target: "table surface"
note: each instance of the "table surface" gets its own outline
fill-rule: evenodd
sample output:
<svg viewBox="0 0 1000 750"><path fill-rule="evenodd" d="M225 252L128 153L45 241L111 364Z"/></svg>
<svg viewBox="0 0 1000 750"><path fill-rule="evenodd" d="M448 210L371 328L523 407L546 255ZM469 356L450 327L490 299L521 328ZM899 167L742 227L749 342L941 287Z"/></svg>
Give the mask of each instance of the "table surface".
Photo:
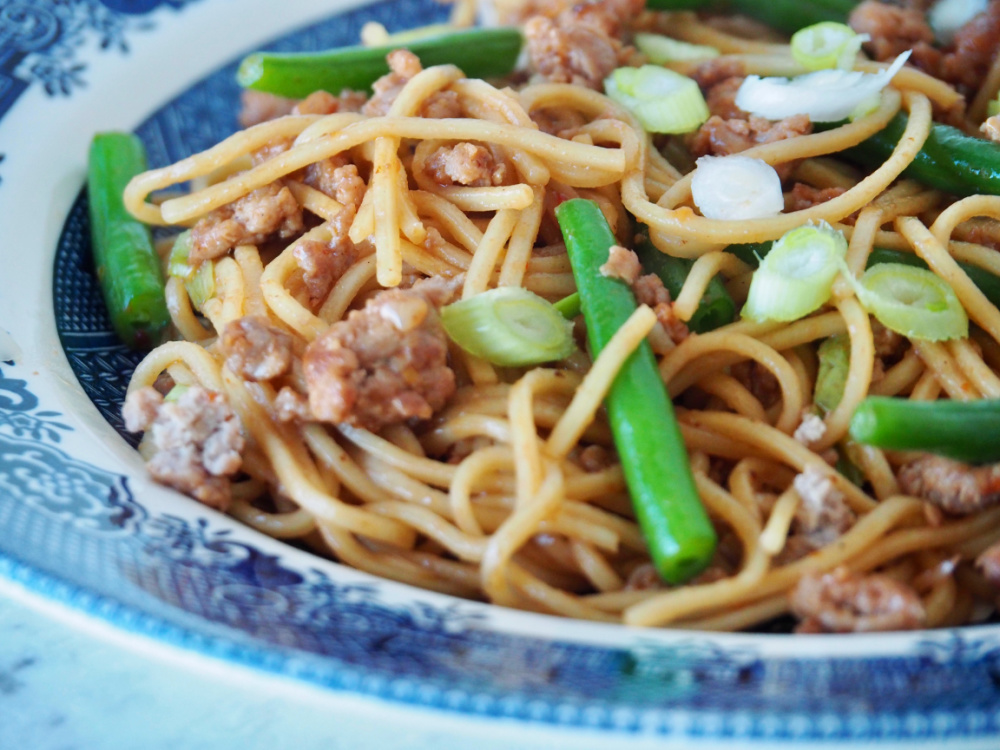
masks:
<svg viewBox="0 0 1000 750"><path fill-rule="evenodd" d="M561 732L558 737L536 727L526 737L523 725L460 720L446 714L410 710L370 699L335 693L194 654L117 630L112 626L41 599L5 581L0 581L0 749L44 750L231 750L313 750L469 750L537 750L564 747L607 750L607 737L580 735L571 741ZM662 748L662 740L639 740L641 748Z"/></svg>
<svg viewBox="0 0 1000 750"><path fill-rule="evenodd" d="M345 742L343 730L316 720L317 700L268 687L265 677L247 679L241 670L217 669L218 674L207 673L180 659L115 642L114 633L96 634L88 624L43 612L19 598L0 596L0 743L0 748L60 749L158 748L320 748L359 747Z"/></svg>

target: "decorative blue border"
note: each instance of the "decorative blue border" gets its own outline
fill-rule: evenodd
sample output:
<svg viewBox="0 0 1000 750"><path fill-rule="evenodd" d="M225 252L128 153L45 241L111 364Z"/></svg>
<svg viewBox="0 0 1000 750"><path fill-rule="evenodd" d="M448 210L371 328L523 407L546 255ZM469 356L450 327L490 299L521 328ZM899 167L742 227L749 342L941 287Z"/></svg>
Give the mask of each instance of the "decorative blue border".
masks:
<svg viewBox="0 0 1000 750"><path fill-rule="evenodd" d="M462 714L620 733L752 741L921 740L1000 737L1000 638L994 629L955 630L944 640L930 633L910 652L892 657L764 658L751 638L743 648L722 647L709 635L691 634L668 644L629 632L630 646L599 646L509 634L492 629L482 607L457 600L445 605L416 591L409 603L389 605L383 598L383 583L348 584L322 569L295 565L247 540L248 535L220 521L151 512L121 475L78 461L64 447L70 429L60 414L38 396L29 375L8 364L0 365L0 529L0 573L30 590L133 632L190 650L343 691ZM119 384L107 375L123 367L87 267L85 209L82 197L70 214L60 240L53 281L60 338L84 388L114 424ZM209 145L234 127L231 65L197 84L138 129L149 145L153 164L162 164ZM362 23L372 18L396 29L446 12L432 0L390 0L371 8L351 12L276 43L277 47L319 48L354 40ZM54 0L45 7L61 8L72 18L84 9L108 12L92 0ZM153 8L155 0L128 3L135 12Z"/></svg>
<svg viewBox="0 0 1000 750"><path fill-rule="evenodd" d="M135 32L154 29L152 22L138 17L163 5L179 9L195 0L9 0L0 5L0 120L30 85L41 85L48 96L68 96L86 84L86 64L80 61L79 51L95 42L100 50L116 51L126 55L129 51L128 36Z"/></svg>

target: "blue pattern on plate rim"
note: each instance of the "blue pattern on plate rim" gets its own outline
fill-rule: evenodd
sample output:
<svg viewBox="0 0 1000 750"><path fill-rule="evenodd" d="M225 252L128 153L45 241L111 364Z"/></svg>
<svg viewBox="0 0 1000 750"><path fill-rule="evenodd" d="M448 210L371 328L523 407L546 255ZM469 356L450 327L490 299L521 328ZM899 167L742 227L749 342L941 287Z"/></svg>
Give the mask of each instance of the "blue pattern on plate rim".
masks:
<svg viewBox="0 0 1000 750"><path fill-rule="evenodd" d="M163 5L178 9L195 0L7 0L0 3L0 120L30 86L41 85L48 96L68 96L86 84L86 66L78 57L79 50L94 41L100 49L129 53L128 36L135 32L148 31L155 27L148 19L139 17ZM5 157L0 153L0 164Z"/></svg>
<svg viewBox="0 0 1000 750"><path fill-rule="evenodd" d="M432 606L418 593L406 604L387 604L379 582L346 585L319 568L295 566L245 540L239 530L209 518L194 520L149 511L133 493L127 477L75 460L62 446L72 427L31 388L31 374L8 362L0 370L0 573L39 593L104 618L121 627L202 652L335 688L472 715L505 717L556 725L715 739L779 740L984 738L1000 735L1000 638L982 629L951 630L945 638L928 635L910 652L893 657L764 658L753 645L724 648L707 636L692 634L669 645L637 634L628 648L555 641L490 630L481 606L461 601ZM108 420L121 431L116 405L136 359L115 342L88 267L85 198L81 196L69 215L57 249L53 286L60 339L83 387ZM206 79L158 112L139 129L156 165L214 142L234 126L228 102L235 100L230 67ZM362 22L375 18L393 29L443 11L430 0L391 0L373 8L351 12L276 43L277 47L317 48L354 40ZM64 1L46 7L96 9L96 3ZM105 3L149 10L157 0Z"/></svg>

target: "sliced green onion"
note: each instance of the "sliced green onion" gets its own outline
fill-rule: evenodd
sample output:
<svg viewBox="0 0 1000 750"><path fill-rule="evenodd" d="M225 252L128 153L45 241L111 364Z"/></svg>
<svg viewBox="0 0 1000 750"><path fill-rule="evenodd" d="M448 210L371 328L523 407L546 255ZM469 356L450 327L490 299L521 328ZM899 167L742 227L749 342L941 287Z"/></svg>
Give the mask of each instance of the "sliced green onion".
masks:
<svg viewBox="0 0 1000 750"><path fill-rule="evenodd" d="M864 464L863 447L852 440L843 440L836 445L837 459L835 469L855 485L863 489L868 481L867 476L862 468Z"/></svg>
<svg viewBox="0 0 1000 750"><path fill-rule="evenodd" d="M168 258L167 274L187 281L195 273L196 267L189 262L191 246L191 231L187 230L178 235L175 240Z"/></svg>
<svg viewBox="0 0 1000 750"><path fill-rule="evenodd" d="M761 261L752 278L746 304L742 312L743 317L756 321L795 321L816 310L829 300L834 280L842 267L847 248L847 241L840 232L824 223L817 226L805 226L792 230L781 237Z"/></svg>
<svg viewBox="0 0 1000 750"><path fill-rule="evenodd" d="M874 94L859 104L848 117L849 121L853 122L871 114L877 110L881 102L881 98L879 94Z"/></svg>
<svg viewBox="0 0 1000 750"><path fill-rule="evenodd" d="M713 219L740 220L771 217L781 213L784 207L780 178L774 168L762 160L738 155L717 157L705 156L698 159L691 183L691 190L694 203L705 217Z"/></svg>
<svg viewBox="0 0 1000 750"><path fill-rule="evenodd" d="M177 402L183 394L189 390L191 386L184 384L175 384L163 399L168 403Z"/></svg>
<svg viewBox="0 0 1000 750"><path fill-rule="evenodd" d="M968 333L968 316L951 287L942 279L929 270L897 263L881 263L868 269L859 281L855 281L847 274L863 307L886 327L906 337L934 341L966 337Z"/></svg>
<svg viewBox="0 0 1000 750"><path fill-rule="evenodd" d="M938 0L928 12L927 20L934 33L937 40L944 44L949 44L952 40L956 31L963 27L977 15L987 9L989 0Z"/></svg>
<svg viewBox="0 0 1000 750"><path fill-rule="evenodd" d="M1000 96L996 97L988 102L987 109L987 113L990 118L1000 113Z"/></svg>
<svg viewBox="0 0 1000 750"><path fill-rule="evenodd" d="M575 349L571 322L562 316L552 304L530 291L516 287L499 287L446 306L441 310L441 319L448 336L463 349L492 363L503 366L525 366L562 359L570 355Z"/></svg>
<svg viewBox="0 0 1000 750"><path fill-rule="evenodd" d="M694 131L709 118L710 113L700 89L693 79L670 70L652 65L646 65L639 68L626 67L617 69L605 81L605 91L608 96L629 110L637 119L646 131L656 133L680 134Z"/></svg>
<svg viewBox="0 0 1000 750"><path fill-rule="evenodd" d="M835 409L843 397L850 365L850 338L845 333L825 339L820 345L817 352L819 364L814 389L813 402L825 412L829 412Z"/></svg>
<svg viewBox="0 0 1000 750"><path fill-rule="evenodd" d="M719 56L720 52L715 47L688 43L664 35L639 32L634 35L634 42L636 47L649 58L650 62L659 65L674 62L693 62L711 59Z"/></svg>
<svg viewBox="0 0 1000 750"><path fill-rule="evenodd" d="M746 112L772 120L779 120L801 114L808 115L814 123L839 121L848 117L888 85L911 54L907 51L897 57L889 68L873 75L858 71L822 70L793 78L748 76L740 87L735 98L735 105Z"/></svg>
<svg viewBox="0 0 1000 750"><path fill-rule="evenodd" d="M828 21L817 23L799 30L791 37L791 52L794 59L806 68L813 71L834 68L850 70L863 43L871 38L866 34L858 34L846 24Z"/></svg>
<svg viewBox="0 0 1000 750"><path fill-rule="evenodd" d="M205 260L198 265L191 276L185 280L185 287L194 308L201 311L205 303L215 295L214 262L210 260Z"/></svg>

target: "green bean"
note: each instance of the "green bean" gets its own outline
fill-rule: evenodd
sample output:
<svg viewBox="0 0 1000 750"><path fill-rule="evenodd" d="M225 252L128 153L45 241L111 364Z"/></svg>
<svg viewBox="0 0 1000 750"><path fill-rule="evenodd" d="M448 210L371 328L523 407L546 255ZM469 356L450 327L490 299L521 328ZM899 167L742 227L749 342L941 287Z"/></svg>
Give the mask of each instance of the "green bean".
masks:
<svg viewBox="0 0 1000 750"><path fill-rule="evenodd" d="M756 19L776 29L790 33L806 26L825 21L834 21L844 23L859 0L648 0L647 5L650 9L663 10L704 10L739 13Z"/></svg>
<svg viewBox="0 0 1000 750"><path fill-rule="evenodd" d="M469 77L486 78L504 75L513 70L522 44L522 37L515 28L477 28L417 39L401 44L372 47L354 46L318 52L300 53L255 52L242 60L237 73L237 82L244 87L292 98L303 98L317 90L324 90L336 94L345 89L366 90L379 78L390 71L385 56L393 50L404 46L418 56L425 67L449 63L458 66Z"/></svg>
<svg viewBox="0 0 1000 750"><path fill-rule="evenodd" d="M129 180L146 169L145 149L137 137L124 133L108 132L95 135L90 146L88 170L88 193L92 246L95 267L112 324L119 337L131 348L149 348L156 343L170 319L165 302L163 277L159 258L154 248L148 227L131 217L123 205L122 193Z"/></svg>
<svg viewBox="0 0 1000 750"><path fill-rule="evenodd" d="M1000 195L1000 144L968 135L953 127L937 123L932 126L927 140L903 174L928 186L958 196L981 194ZM872 167L880 166L889 157L899 140L908 122L907 114L898 113L885 128L859 144L842 152L843 156L863 166ZM817 124L817 129L828 129L837 123L825 125Z"/></svg>
<svg viewBox="0 0 1000 750"><path fill-rule="evenodd" d="M553 305L560 314L567 319L571 320L581 314L581 304L579 292L575 292L558 301Z"/></svg>
<svg viewBox="0 0 1000 750"><path fill-rule="evenodd" d="M635 510L659 576L674 585L690 579L710 563L717 539L695 485L686 449L650 346L644 340L619 371L606 400L609 422ZM598 269L607 259L610 246L618 243L596 203L576 198L562 203L556 210L580 297L591 350L596 357L637 307L629 285L620 279L603 276Z"/></svg>
<svg viewBox="0 0 1000 750"><path fill-rule="evenodd" d="M733 322L736 311L735 304L719 276L715 276L708 284L696 310L687 323L687 328L696 333L703 333ZM642 240L636 244L636 252L645 271L655 273L661 280L673 299L677 298L694 263L692 259L676 258L662 252L644 235Z"/></svg>
<svg viewBox="0 0 1000 750"><path fill-rule="evenodd" d="M695 313L687 323L688 329L696 333L704 333L732 322L735 316L735 304L721 280L716 276L710 281ZM643 233L643 239L637 243L636 251L644 271L656 274L674 299L679 294L694 262L693 260L673 257L663 253L656 248ZM568 319L580 314L580 300L577 292L555 303L556 309Z"/></svg>
<svg viewBox="0 0 1000 750"><path fill-rule="evenodd" d="M927 401L914 401L909 399L871 396L864 400L857 408L850 424L850 436L857 442L892 450L926 451L968 463L988 463L1000 460L1000 400L955 401L951 400Z"/></svg>

